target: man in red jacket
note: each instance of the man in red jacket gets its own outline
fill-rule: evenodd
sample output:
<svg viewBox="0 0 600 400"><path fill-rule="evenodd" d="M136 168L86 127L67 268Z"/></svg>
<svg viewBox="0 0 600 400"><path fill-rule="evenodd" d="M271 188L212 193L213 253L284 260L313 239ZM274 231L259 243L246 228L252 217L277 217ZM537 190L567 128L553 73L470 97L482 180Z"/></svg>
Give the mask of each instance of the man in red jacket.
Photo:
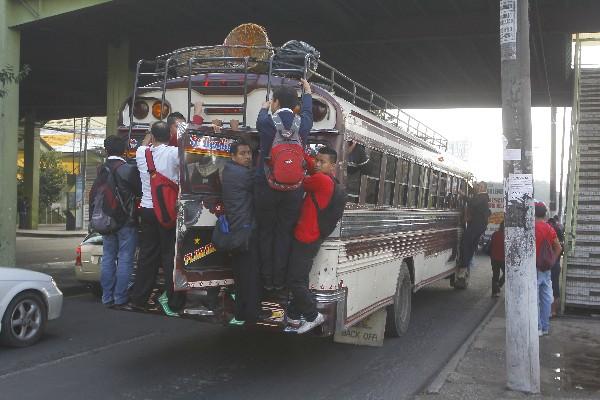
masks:
<svg viewBox="0 0 600 400"><path fill-rule="evenodd" d="M291 328L297 328L297 333L304 333L320 325L325 321L323 315L317 311L315 302L308 286L309 282L309 276L313 262L323 240L319 228L317 211L313 199L313 194L321 211L328 206L332 198L335 187L333 177L337 160L337 151L327 147L321 147L314 160L307 156L308 168L311 175L305 178L303 184L306 194L303 202L299 219L294 231L294 237L290 259L287 279L289 288L293 296L288 311L287 321ZM303 315L306 321L300 320Z"/></svg>
<svg viewBox="0 0 600 400"><path fill-rule="evenodd" d="M492 279L492 297L499 297L501 287L503 286L505 279L505 263L504 240L504 222L502 222L498 230L492 234L490 242L490 255L493 274ZM502 272L502 276L500 278L500 272Z"/></svg>

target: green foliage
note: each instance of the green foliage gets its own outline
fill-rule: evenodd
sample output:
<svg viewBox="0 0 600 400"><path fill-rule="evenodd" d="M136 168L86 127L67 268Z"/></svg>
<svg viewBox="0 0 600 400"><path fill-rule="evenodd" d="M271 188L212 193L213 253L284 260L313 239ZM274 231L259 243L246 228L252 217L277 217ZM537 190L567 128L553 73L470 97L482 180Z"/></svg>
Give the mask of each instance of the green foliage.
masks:
<svg viewBox="0 0 600 400"><path fill-rule="evenodd" d="M53 203L60 199L61 192L66 182L66 174L63 168L62 168L60 159L61 155L59 152L53 151L43 152L40 155L40 175L39 198L40 208L48 207Z"/></svg>
<svg viewBox="0 0 600 400"><path fill-rule="evenodd" d="M4 97L7 93L6 85L13 83L18 83L28 75L31 69L28 65L24 65L22 69L18 73L14 72L13 66L8 65L0 69L0 98Z"/></svg>

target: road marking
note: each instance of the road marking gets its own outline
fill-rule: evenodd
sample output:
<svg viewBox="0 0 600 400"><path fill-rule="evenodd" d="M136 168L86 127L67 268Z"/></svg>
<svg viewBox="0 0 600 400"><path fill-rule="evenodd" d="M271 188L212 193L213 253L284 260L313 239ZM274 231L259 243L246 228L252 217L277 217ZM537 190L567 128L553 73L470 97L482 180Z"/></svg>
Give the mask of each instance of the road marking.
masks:
<svg viewBox="0 0 600 400"><path fill-rule="evenodd" d="M0 380L2 380L16 376L25 373L30 372L47 367L59 364L63 362L87 356L125 344L131 344L157 335L159 334L155 332L113 343L93 349L63 357L55 360L49 361L19 370L10 372L0 375Z"/></svg>

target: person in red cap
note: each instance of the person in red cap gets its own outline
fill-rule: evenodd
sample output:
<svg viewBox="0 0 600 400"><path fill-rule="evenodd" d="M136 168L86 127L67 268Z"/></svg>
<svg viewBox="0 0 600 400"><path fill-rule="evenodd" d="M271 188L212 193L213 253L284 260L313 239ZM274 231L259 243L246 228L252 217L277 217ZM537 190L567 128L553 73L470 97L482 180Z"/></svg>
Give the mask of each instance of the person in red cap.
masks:
<svg viewBox="0 0 600 400"><path fill-rule="evenodd" d="M544 336L549 334L549 322L551 309L551 305L553 301L553 295L551 277L551 269L555 261L560 255L562 249L554 229L545 221L547 212L547 206L542 202L535 202L535 230L536 252L537 285L538 289L538 332L539 336Z"/></svg>

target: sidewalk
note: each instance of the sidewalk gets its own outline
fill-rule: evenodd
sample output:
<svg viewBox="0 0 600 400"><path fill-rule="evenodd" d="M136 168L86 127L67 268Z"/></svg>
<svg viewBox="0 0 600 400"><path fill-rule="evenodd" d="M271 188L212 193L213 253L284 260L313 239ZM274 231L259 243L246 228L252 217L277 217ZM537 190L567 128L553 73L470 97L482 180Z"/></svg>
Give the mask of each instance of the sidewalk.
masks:
<svg viewBox="0 0 600 400"><path fill-rule="evenodd" d="M600 399L600 318L565 316L551 320L551 335L540 338L541 395L530 395L506 390L505 351L505 322L504 299L500 298L499 305L489 321L481 330L454 371L448 374L439 394L427 394L415 396L419 400L428 400L506 399Z"/></svg>
<svg viewBox="0 0 600 400"><path fill-rule="evenodd" d="M83 237L88 234L87 230L66 231L65 224L39 224L37 230L19 229L16 230L16 235L23 237L45 237L50 238L73 237Z"/></svg>

